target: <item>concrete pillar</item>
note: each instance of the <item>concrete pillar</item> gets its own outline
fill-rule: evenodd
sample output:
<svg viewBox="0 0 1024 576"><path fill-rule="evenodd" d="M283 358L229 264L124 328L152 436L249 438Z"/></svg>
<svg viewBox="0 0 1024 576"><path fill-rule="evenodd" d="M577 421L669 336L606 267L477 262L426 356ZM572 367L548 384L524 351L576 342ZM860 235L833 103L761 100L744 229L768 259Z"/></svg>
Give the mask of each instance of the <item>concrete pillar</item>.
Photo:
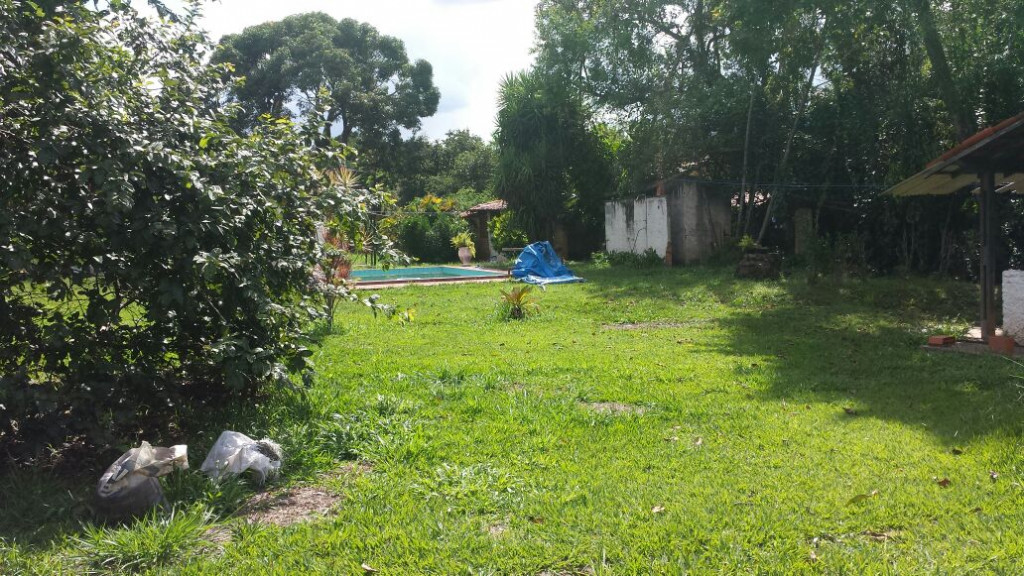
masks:
<svg viewBox="0 0 1024 576"><path fill-rule="evenodd" d="M1002 277L1003 325L1004 332L1015 339L1020 344L1024 344L1024 270L1005 270Z"/></svg>
<svg viewBox="0 0 1024 576"><path fill-rule="evenodd" d="M813 210L806 208L800 208L795 211L793 220L794 226L794 254L799 255L804 254L812 244L815 236Z"/></svg>

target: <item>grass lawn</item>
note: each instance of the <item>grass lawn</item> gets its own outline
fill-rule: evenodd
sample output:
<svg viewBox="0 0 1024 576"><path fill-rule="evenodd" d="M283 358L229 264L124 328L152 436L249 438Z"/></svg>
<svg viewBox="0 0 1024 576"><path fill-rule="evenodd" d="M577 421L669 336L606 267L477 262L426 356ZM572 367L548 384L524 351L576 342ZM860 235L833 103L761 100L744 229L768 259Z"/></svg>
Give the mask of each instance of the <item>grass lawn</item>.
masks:
<svg viewBox="0 0 1024 576"><path fill-rule="evenodd" d="M227 515L254 490L243 481L216 487L190 471L166 479L168 499L178 505L173 519L158 515L131 528L100 530L79 525L81 494L44 475L8 474L0 483L6 516L0 520L0 573L133 569L189 574L359 574L372 567L384 574L541 574L824 573L1024 574L1024 369L1002 358L923 353L919 348L928 334L964 330L977 305L973 286L948 282L890 279L809 284L803 279L774 283L736 281L728 269L602 270L577 266L587 284L550 287L538 295L541 313L522 323L495 319L499 284L414 287L384 291L383 299L417 311L411 325L374 319L363 307L342 307L336 334L325 339L317 354L318 378L306 400L291 395L216 416L203 434L185 434L195 469L222 428L279 439L290 456L274 491L305 484L342 497L334 515L288 526L248 525Z"/></svg>

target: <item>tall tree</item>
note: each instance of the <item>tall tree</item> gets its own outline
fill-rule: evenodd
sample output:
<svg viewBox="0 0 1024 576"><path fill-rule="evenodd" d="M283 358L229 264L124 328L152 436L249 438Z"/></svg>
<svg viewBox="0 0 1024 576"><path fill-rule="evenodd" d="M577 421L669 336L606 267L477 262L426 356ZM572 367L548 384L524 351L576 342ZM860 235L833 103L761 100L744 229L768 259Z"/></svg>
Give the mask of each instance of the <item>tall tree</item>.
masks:
<svg viewBox="0 0 1024 576"><path fill-rule="evenodd" d="M976 129L976 124L960 95L960 88L954 80L953 74L946 54L946 50L930 4L930 0L913 0L912 5L918 16L918 23L926 50L928 54L936 84L943 99L957 132L958 139L963 140L970 136Z"/></svg>
<svg viewBox="0 0 1024 576"><path fill-rule="evenodd" d="M293 116L306 112L321 90L326 90L328 97L323 119L325 135L332 135L336 126L340 125L339 140L345 144L357 137L364 147L371 147L399 134L400 128L416 130L422 119L436 113L440 95L434 84L431 64L424 60L410 62L401 39L380 34L373 26L350 19L336 20L324 13L315 12L297 15L247 28L240 34L224 36L213 60L233 64L234 73L246 79L229 93L231 98L239 103L243 112L239 123L250 128L260 115Z"/></svg>
<svg viewBox="0 0 1024 576"><path fill-rule="evenodd" d="M603 203L614 184L611 166L601 139L590 126L589 116L580 98L571 94L536 70L507 77L501 85L497 126L495 137L498 159L495 175L495 188L533 240L547 240L552 238L558 224L581 224L593 232L600 227L603 234Z"/></svg>
<svg viewBox="0 0 1024 576"><path fill-rule="evenodd" d="M785 242L788 216L797 206L818 210L818 221L833 230L866 230L875 248L864 249L883 267L896 266L891 247L907 240L899 264L924 269L935 266L943 221L959 227L965 219L946 217L946 205L878 200L877 190L915 172L960 137L1022 111L1024 101L1024 4L1014 0L963 0L954 4L921 0L542 0L537 11L537 66L626 133L621 160L628 172L623 193L634 194L650 188L653 181L679 172L721 182L720 189L732 192L743 212L737 233L763 231L766 243Z"/></svg>

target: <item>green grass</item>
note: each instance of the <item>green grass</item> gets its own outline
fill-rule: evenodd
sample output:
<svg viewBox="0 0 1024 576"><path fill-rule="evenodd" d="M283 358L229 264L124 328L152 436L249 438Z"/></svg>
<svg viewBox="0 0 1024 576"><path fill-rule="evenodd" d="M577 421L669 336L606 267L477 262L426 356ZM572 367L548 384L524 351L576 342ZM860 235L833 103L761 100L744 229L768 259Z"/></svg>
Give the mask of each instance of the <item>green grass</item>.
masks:
<svg viewBox="0 0 1024 576"><path fill-rule="evenodd" d="M60 498L19 474L0 481L5 500L14 493L25 496L0 523L0 573L114 568L127 559L158 573L210 574L285 573L358 574L363 563L389 574L972 573L1024 573L1024 405L1020 367L1001 358L924 353L919 347L929 333L963 331L975 309L975 289L965 284L926 280L883 279L809 285L803 280L768 283L736 281L728 269L600 270L579 266L587 284L550 287L536 294L541 312L525 322L503 322L497 314L500 284L413 287L384 291L384 299L417 312L411 325L373 319L362 307L342 307L336 334L326 338L316 357L320 376L306 399L287 395L263 405L223 412L189 442L194 466L222 427L280 440L289 455L280 482L316 482L345 496L337 516L287 527L243 526L226 516L254 488L244 481L220 488L187 472L169 478L168 500L216 513L233 528L231 541L217 545L183 536L145 547L138 538L161 530L157 517L120 529L80 528L80 491ZM354 458L373 466L366 474L339 476L329 472ZM31 512L43 503L62 508L33 522ZM98 550L96 542L121 543Z"/></svg>

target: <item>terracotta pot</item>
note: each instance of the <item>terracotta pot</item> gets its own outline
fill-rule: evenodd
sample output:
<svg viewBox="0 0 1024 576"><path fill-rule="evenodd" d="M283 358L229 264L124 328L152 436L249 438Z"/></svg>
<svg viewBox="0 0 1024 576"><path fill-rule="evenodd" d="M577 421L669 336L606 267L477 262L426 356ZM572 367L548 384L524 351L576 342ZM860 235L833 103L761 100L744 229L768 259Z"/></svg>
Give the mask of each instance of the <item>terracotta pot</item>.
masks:
<svg viewBox="0 0 1024 576"><path fill-rule="evenodd" d="M989 337L989 346L992 351L1002 355L1013 356L1015 352L1016 344L1014 338L1007 336L996 336L994 335Z"/></svg>
<svg viewBox="0 0 1024 576"><path fill-rule="evenodd" d="M459 247L458 252L459 258L462 264L466 266L470 265L472 262L472 255L470 251L469 247Z"/></svg>

